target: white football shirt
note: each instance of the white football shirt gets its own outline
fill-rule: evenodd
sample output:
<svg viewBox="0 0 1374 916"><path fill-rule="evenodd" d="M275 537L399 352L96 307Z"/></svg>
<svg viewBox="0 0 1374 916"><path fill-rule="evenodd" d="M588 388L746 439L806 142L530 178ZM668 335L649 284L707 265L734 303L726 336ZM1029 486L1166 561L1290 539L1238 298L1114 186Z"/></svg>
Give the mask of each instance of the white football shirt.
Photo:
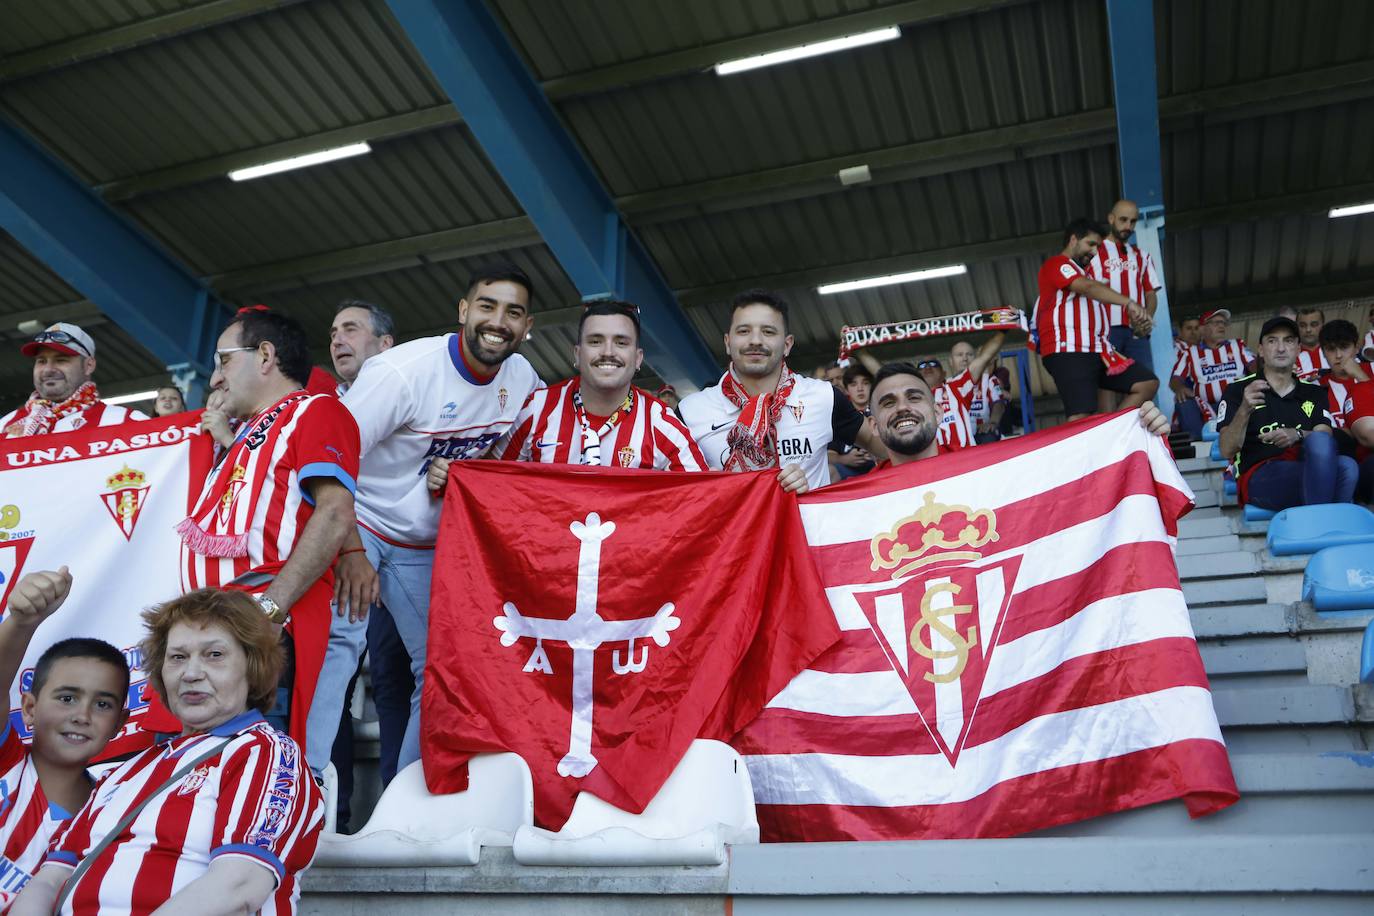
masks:
<svg viewBox="0 0 1374 916"><path fill-rule="evenodd" d="M851 446L863 423L863 417L844 395L828 382L796 375L795 385L776 424L778 457L781 465L800 463L804 469L811 489L816 489L829 483L827 448L832 441ZM729 451L726 437L740 415L740 408L724 396L719 384L681 399L679 413L691 432L711 469L722 470Z"/></svg>
<svg viewBox="0 0 1374 916"><path fill-rule="evenodd" d="M359 523L384 539L404 546L431 547L436 540L442 500L431 495L424 482L431 459L465 460L482 457L507 430L528 396L543 384L528 360L516 353L504 361L494 377L484 381L467 366L461 352L459 335L451 334L406 342L370 358L341 400L358 422L362 457L355 496Z"/></svg>

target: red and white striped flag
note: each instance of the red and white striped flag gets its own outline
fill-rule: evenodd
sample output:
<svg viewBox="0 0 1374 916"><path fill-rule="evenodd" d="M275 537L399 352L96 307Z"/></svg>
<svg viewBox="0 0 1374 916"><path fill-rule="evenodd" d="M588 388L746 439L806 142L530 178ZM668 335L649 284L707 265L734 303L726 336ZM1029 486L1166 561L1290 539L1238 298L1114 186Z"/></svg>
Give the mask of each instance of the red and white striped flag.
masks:
<svg viewBox="0 0 1374 916"><path fill-rule="evenodd" d="M747 759L766 841L988 837L1013 835L1182 796L1194 817L1221 809L1238 797L1173 559L1178 520L1192 499L1162 440L1145 433L1132 412L1084 421L1034 436L950 454L823 489L800 500L807 536L843 638L792 681L733 742Z"/></svg>

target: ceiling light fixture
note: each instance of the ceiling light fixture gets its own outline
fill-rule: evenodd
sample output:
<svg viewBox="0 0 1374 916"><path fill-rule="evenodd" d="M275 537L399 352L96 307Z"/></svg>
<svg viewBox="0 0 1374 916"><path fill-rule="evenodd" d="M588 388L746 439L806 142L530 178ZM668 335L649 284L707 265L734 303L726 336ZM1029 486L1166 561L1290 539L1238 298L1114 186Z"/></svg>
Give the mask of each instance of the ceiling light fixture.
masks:
<svg viewBox="0 0 1374 916"><path fill-rule="evenodd" d="M817 287L817 292L823 295L853 291L862 289L962 275L968 272L965 264L958 264L923 270L861 279L824 285Z"/></svg>
<svg viewBox="0 0 1374 916"><path fill-rule="evenodd" d="M718 76L722 76L873 44L895 39L901 36L900 27L893 26L824 41L807 44L749 57L727 61L715 65L714 70Z"/></svg>
<svg viewBox="0 0 1374 916"><path fill-rule="evenodd" d="M286 159L279 160L228 172L228 177L234 181L243 181L291 170L307 167L341 159L369 153L372 149L368 143L363 142L345 146L333 148Z"/></svg>
<svg viewBox="0 0 1374 916"><path fill-rule="evenodd" d="M115 405L144 401L151 401L157 397L158 389L145 391L111 397L106 397L101 399L104 403Z"/></svg>
<svg viewBox="0 0 1374 916"><path fill-rule="evenodd" d="M1328 214L1329 218L1336 218L1374 213L1374 202L1361 204L1344 206L1331 209Z"/></svg>

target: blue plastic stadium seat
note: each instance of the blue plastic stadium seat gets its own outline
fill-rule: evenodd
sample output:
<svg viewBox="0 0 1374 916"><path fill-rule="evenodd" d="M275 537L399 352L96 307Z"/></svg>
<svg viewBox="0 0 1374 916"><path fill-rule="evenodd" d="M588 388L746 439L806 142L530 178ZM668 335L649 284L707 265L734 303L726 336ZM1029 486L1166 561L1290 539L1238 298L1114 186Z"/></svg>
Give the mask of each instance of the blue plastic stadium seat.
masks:
<svg viewBox="0 0 1374 916"><path fill-rule="evenodd" d="M1364 634L1361 654L1360 675L1360 682L1374 684L1374 621L1371 621Z"/></svg>
<svg viewBox="0 0 1374 916"><path fill-rule="evenodd" d="M1263 521L1272 519L1277 514L1276 510L1265 509L1258 506L1248 504L1244 506L1243 515L1245 521Z"/></svg>
<svg viewBox="0 0 1374 916"><path fill-rule="evenodd" d="M1216 427L1215 421L1209 421L1202 427L1202 439L1205 441L1215 441L1219 440L1219 433Z"/></svg>
<svg viewBox="0 0 1374 916"><path fill-rule="evenodd" d="M1223 480L1223 493L1226 495L1237 495L1238 490L1236 481L1228 475Z"/></svg>
<svg viewBox="0 0 1374 916"><path fill-rule="evenodd" d="M1210 454L1210 460L1219 462L1225 461L1220 449L1219 439L1213 439Z"/></svg>
<svg viewBox="0 0 1374 916"><path fill-rule="evenodd" d="M1289 508L1281 511L1270 521L1267 537L1267 546L1272 556L1279 556L1314 553L1324 548L1353 544L1374 545L1374 513L1357 504L1325 504ZM1374 546L1368 546L1369 550L1374 551Z"/></svg>
<svg viewBox="0 0 1374 916"><path fill-rule="evenodd" d="M1304 575L1302 598L1309 602L1319 611L1351 611L1368 609L1374 613L1374 549L1368 544L1348 544L1320 549L1309 559Z"/></svg>

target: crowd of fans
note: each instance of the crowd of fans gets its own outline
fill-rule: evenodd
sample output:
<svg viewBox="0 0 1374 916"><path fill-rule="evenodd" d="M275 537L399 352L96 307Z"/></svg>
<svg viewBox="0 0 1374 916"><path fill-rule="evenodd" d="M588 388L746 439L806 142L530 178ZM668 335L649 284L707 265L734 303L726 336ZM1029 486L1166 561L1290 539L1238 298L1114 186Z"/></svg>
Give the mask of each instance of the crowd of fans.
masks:
<svg viewBox="0 0 1374 916"><path fill-rule="evenodd" d="M11 792L0 807L0 838L8 858L0 889L16 913L125 907L203 912L208 899L232 908L290 910L320 830L323 803L314 779L333 758L342 779L340 825L347 825L352 736L348 706L366 652L380 726L383 781L418 758L431 577L443 494L454 461L488 458L689 472L777 470L778 485L794 493L993 441L1009 433L1009 376L996 365L1005 334L954 343L948 358L884 363L870 350L809 376L792 371L788 303L774 293L753 289L734 298L724 344L731 364L716 384L680 399L667 385L655 396L632 384L643 362L639 307L622 301L590 301L579 316L574 377L547 386L518 350L534 323L532 283L520 270L506 265L477 274L458 302L457 332L398 343L392 317L377 304L341 302L329 333L333 378L311 365L307 335L295 319L259 306L242 309L219 335L202 427L214 439L214 468L179 531L182 595L148 612L144 658L158 700L148 718L170 733L108 774L95 794L85 768L123 724L128 675L122 654L97 640L67 640L43 654L24 699L23 715L35 738L27 749L11 728L0 750ZM1374 448L1374 336L1310 310L1266 320L1253 350L1229 335L1230 312L1218 308L1180 322L1170 385L1179 398L1173 425L1200 436L1212 424L1245 499L1268 507L1351 500L1358 482L1368 500ZM1030 341L1057 385L1068 418L1133 407L1148 430L1164 434L1171 424L1150 401L1158 386L1148 347L1159 284L1152 260L1129 243L1139 211L1120 200L1103 224L1076 219L1038 276L1039 299L1028 323ZM33 360L34 394L0 422L4 437L32 436L147 418L100 401L94 381L96 344L79 326L57 323L22 347ZM60 606L72 582L66 571L30 573L15 586L0 631L0 676L12 681L36 627ZM181 392L171 385L157 392L158 417L185 410Z"/></svg>

